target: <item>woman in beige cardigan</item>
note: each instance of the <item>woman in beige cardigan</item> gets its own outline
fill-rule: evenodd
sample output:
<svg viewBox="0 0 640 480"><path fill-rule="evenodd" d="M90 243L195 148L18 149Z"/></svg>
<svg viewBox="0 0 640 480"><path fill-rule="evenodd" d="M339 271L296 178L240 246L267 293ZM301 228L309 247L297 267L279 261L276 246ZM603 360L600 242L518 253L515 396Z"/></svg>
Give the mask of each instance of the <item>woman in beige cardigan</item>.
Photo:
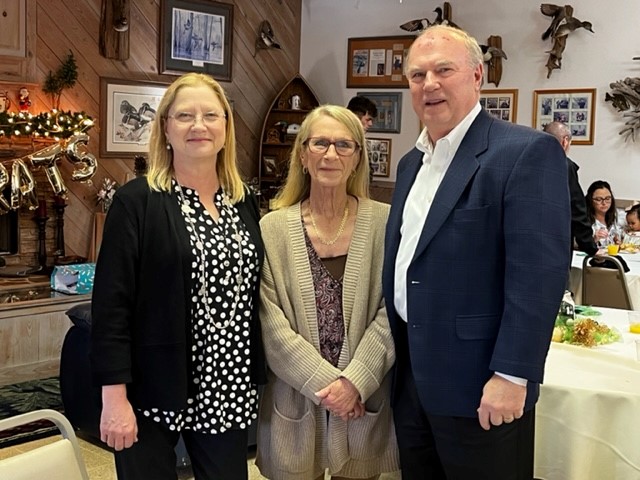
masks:
<svg viewBox="0 0 640 480"><path fill-rule="evenodd" d="M390 369L396 356L381 293L381 274L385 223L388 215L388 206L368 199L368 165L363 127L357 117L344 107L325 105L312 111L302 124L292 151L287 181L276 199L277 210L262 218L261 226L265 248L265 262L262 276L260 313L270 378L261 398L256 463L264 476L273 480L311 480L323 477L327 469L333 478L377 479L380 473L398 470L398 457L389 399L390 387Z"/></svg>

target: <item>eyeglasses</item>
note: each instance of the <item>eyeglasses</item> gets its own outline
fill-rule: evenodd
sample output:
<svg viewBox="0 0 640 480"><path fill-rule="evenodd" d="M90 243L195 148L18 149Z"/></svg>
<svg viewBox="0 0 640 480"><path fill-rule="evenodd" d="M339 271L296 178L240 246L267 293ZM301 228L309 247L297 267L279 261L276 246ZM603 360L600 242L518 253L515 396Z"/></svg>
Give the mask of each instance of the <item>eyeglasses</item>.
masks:
<svg viewBox="0 0 640 480"><path fill-rule="evenodd" d="M173 118L177 122L184 125L193 124L200 118L204 124L209 125L215 124L218 121L226 118L226 114L217 112L209 112L199 115L194 114L189 112L178 112L172 115L168 115L168 118Z"/></svg>
<svg viewBox="0 0 640 480"><path fill-rule="evenodd" d="M361 147L358 143L352 140L338 140L333 142L326 138L320 137L313 137L306 140L304 143L309 149L313 153L323 154L327 152L330 146L333 145L337 154L341 156L348 156L353 154Z"/></svg>
<svg viewBox="0 0 640 480"><path fill-rule="evenodd" d="M593 197L592 200L598 203L609 203L612 201L612 197L610 196L606 196L608 197Z"/></svg>

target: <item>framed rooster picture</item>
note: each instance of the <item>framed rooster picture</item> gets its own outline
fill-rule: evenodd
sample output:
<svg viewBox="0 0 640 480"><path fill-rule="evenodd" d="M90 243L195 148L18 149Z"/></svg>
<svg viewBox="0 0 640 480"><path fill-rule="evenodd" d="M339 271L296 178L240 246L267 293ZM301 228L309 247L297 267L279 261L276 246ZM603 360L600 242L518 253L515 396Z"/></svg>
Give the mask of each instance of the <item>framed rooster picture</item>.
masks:
<svg viewBox="0 0 640 480"><path fill-rule="evenodd" d="M100 82L100 157L126 158L138 153L147 152L150 133L152 123L155 118L157 108L168 86L169 85L157 82L135 81L101 77Z"/></svg>

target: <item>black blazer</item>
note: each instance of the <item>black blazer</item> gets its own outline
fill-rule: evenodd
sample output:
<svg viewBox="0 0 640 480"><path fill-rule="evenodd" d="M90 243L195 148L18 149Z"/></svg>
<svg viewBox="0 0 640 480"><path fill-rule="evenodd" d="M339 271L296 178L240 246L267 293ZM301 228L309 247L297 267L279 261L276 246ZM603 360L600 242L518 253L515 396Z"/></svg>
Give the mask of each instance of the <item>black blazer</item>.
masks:
<svg viewBox="0 0 640 480"><path fill-rule="evenodd" d="M129 397L139 409L154 406L164 410L184 409L191 384L190 350L191 346L190 321L191 266L193 257L184 220L172 193L151 191L145 178L137 178L118 189L108 213L96 268L94 288L92 298L92 327L91 360L93 381L98 385L127 383ZM258 318L259 288L257 283L254 292L254 312L251 328L252 363L252 382L266 383L266 367ZM256 246L261 266L264 253L259 227L259 213L255 197L247 191L245 200L235 205Z"/></svg>
<svg viewBox="0 0 640 480"><path fill-rule="evenodd" d="M592 256L596 253L598 249L593 237L593 232L591 223L588 219L585 196L579 182L578 175L579 166L569 158L567 157L568 178L571 207L571 231L572 239L571 250L573 250L573 240L575 239L578 249Z"/></svg>

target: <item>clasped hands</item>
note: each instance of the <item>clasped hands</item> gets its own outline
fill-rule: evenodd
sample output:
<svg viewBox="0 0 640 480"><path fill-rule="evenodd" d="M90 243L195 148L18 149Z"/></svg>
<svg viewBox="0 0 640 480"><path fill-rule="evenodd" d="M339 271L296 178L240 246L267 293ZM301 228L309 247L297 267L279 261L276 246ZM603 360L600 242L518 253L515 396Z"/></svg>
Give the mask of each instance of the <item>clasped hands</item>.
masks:
<svg viewBox="0 0 640 480"><path fill-rule="evenodd" d="M333 416L338 416L344 421L360 417L365 414L365 405L360 399L360 394L353 384L347 378L341 377L314 394L321 400L320 404L326 408Z"/></svg>

